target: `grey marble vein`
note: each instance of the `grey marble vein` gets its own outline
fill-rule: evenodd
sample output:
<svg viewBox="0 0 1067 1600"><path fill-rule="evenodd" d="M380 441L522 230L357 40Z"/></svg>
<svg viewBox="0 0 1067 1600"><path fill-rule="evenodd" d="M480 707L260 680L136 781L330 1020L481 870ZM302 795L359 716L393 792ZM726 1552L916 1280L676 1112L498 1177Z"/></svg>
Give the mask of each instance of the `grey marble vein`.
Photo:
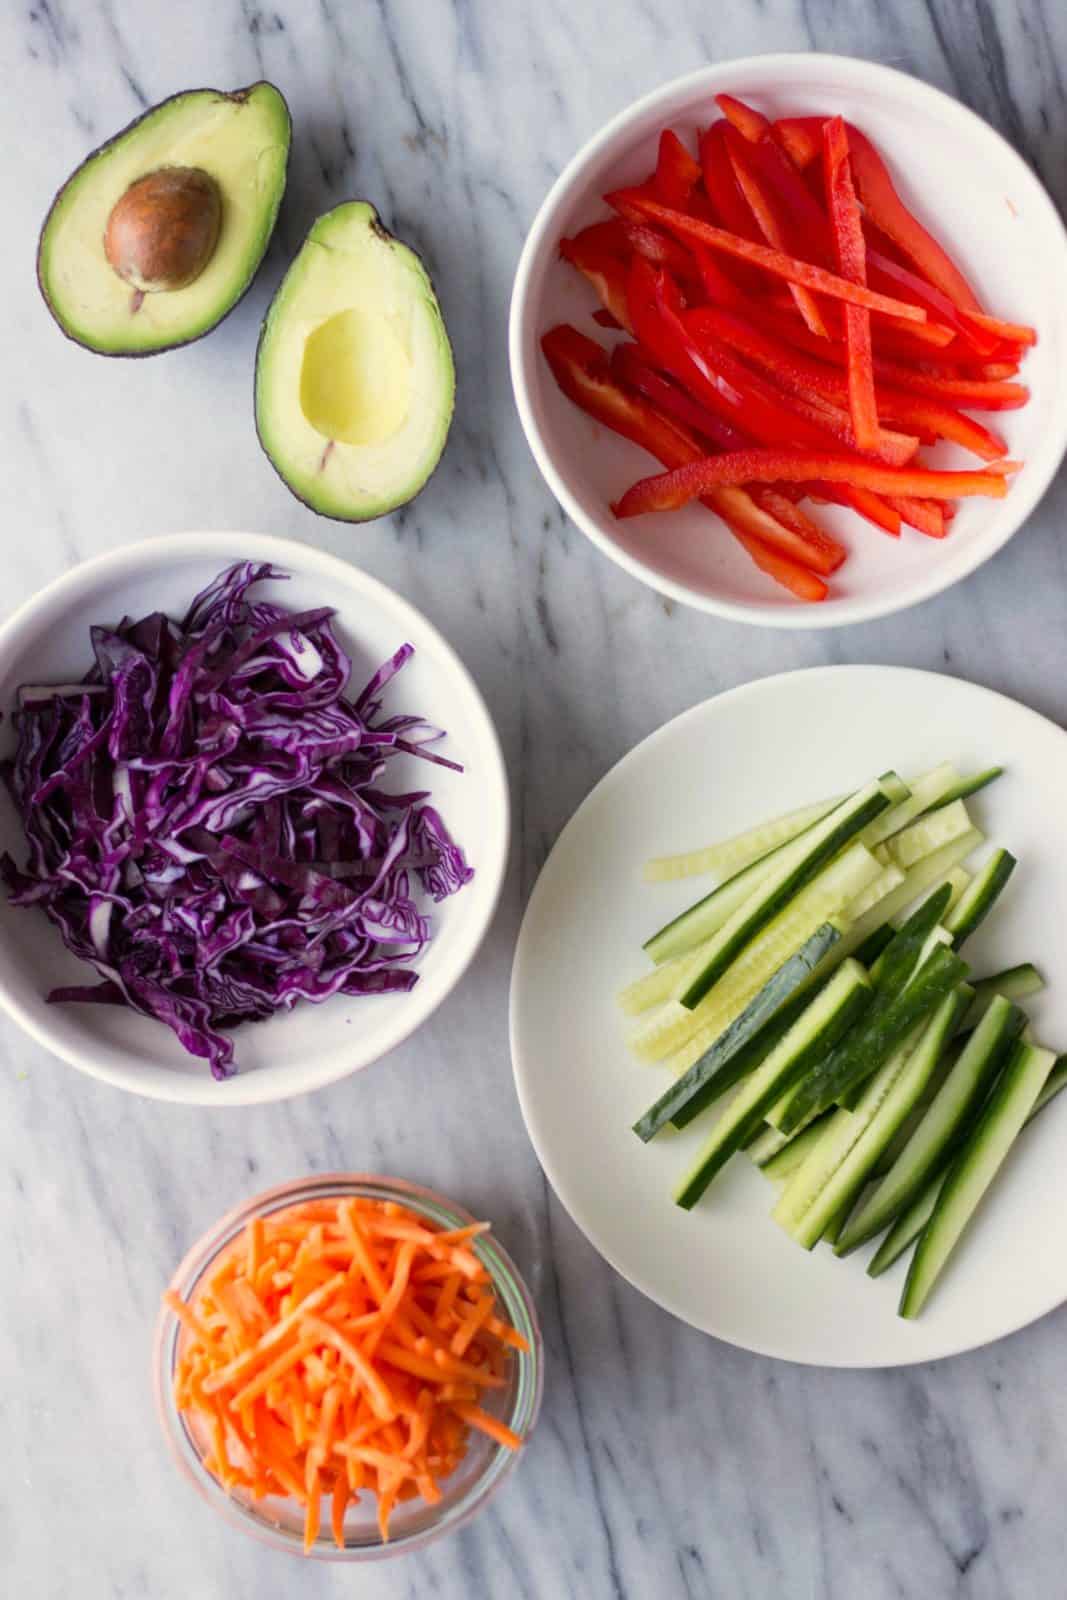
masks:
<svg viewBox="0 0 1067 1600"><path fill-rule="evenodd" d="M1067 203L1067 7L1052 0L739 0L725 7L694 0L183 0L29 0L1 14L4 247L0 262L0 469L7 609L81 557L166 530L234 526L293 536L354 559L419 604L454 642L485 689L507 750L515 803L515 852L497 924L465 982L421 1034L365 1074L310 1098L231 1114L143 1104L80 1078L1 1024L0 1265L0 1593L28 1600L288 1600L289 1596L394 1600L1053 1600L1067 1592L1065 1310L993 1348L922 1370L834 1374L767 1362L700 1337L649 1305L602 1264L551 1197L525 1137L509 1077L506 981L522 903L559 829L595 780L638 739L693 702L754 676L836 660L905 663L958 672L1067 720L1067 485L1062 478L1012 547L952 593L897 618L835 633L759 634L667 604L608 564L564 519L537 474L514 415L506 364L506 304L522 237L550 181L585 137L637 95L705 60L765 50L817 48L877 57L952 91L1000 128ZM543 1421L519 1473L475 1525L420 1557L353 1573L287 1562L220 1526L175 1475L156 1431L147 1358L158 1291L185 1246L222 1210L253 1189L295 1174L340 1166L388 1168L433 1183L493 1217L534 1287L545 1324L549 1378ZM210 340L156 362L99 361L62 340L41 307L32 277L36 231L51 194L85 150L162 96L195 84L233 85L271 76L291 100L296 132L289 192L269 259L249 298ZM401 515L355 530L317 520L292 501L258 452L250 412L251 356L260 316L288 258L319 210L349 195L367 195L430 262L457 351L460 402L449 452L427 491Z"/></svg>

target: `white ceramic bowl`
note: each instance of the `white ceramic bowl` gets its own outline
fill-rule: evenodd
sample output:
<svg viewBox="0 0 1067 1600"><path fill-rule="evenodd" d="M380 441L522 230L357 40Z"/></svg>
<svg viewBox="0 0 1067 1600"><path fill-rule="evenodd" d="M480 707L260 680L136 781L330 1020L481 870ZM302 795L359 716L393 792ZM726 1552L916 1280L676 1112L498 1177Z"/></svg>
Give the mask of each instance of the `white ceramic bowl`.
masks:
<svg viewBox="0 0 1067 1600"><path fill-rule="evenodd" d="M530 230L516 273L510 320L510 367L521 423L545 479L569 515L596 545L629 573L671 598L738 621L781 627L829 627L884 616L944 590L990 558L1023 524L1053 478L1067 444L1067 234L1045 190L1020 156L987 124L949 96L903 73L862 60L817 54L781 54L715 64L667 84L624 111L580 150L549 192ZM617 523L608 506L628 484L653 470L648 455L591 421L559 391L539 352L539 337L557 322L570 321L593 336L611 340L589 320L596 301L581 276L557 257L558 240L609 214L601 193L640 179L653 168L659 130L672 125L695 147L695 132L719 115L712 99L720 91L739 95L772 116L839 112L866 130L886 155L905 200L932 225L997 315L1036 325L1041 340L1022 368L1033 395L1027 408L989 418L1026 465L1004 501L962 501L951 535L940 544L906 528L898 542L838 508L819 508L818 516L849 545L850 559L831 581L832 597L819 605L799 603L757 570L733 539L699 507ZM974 458L943 450L945 465L974 464Z"/></svg>
<svg viewBox="0 0 1067 1600"><path fill-rule="evenodd" d="M94 981L91 970L67 951L53 925L39 911L12 908L0 891L0 1003L41 1045L80 1070L121 1088L164 1100L218 1106L272 1101L320 1087L372 1062L402 1041L430 1016L466 971L492 919L503 879L509 840L509 802L503 757L486 706L466 668L434 627L406 601L355 567L302 544L248 533L188 533L152 539L89 561L60 578L27 603L0 629L0 709L7 713L20 683L78 679L90 664L89 625L159 608L179 617L197 591L234 560L270 561L290 579L258 589L299 610L327 603L336 608L338 634L353 660L352 687L357 688L406 640L416 653L386 693L389 712L418 712L448 731L440 750L465 765L463 774L403 756L390 763L387 788L427 787L476 872L463 891L430 909L435 936L419 960L420 981L409 994L334 998L320 1005L305 1003L267 1022L242 1025L234 1034L238 1072L224 1082L213 1081L206 1063L187 1055L167 1026L121 1008L80 1004L48 1005L45 996L54 985ZM0 802L0 846L22 864L26 844L14 808L5 793ZM7 717L0 727L0 754L11 753L14 732Z"/></svg>

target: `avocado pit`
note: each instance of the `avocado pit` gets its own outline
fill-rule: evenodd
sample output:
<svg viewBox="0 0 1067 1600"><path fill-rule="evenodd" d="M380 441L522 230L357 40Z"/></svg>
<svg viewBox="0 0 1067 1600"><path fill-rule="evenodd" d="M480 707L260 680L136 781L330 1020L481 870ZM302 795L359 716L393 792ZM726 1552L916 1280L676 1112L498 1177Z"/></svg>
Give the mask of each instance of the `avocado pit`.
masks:
<svg viewBox="0 0 1067 1600"><path fill-rule="evenodd" d="M205 170L196 167L163 166L132 182L112 208L104 234L104 252L115 273L142 294L172 291L189 286L205 269L217 246L221 224L222 200L218 184Z"/></svg>

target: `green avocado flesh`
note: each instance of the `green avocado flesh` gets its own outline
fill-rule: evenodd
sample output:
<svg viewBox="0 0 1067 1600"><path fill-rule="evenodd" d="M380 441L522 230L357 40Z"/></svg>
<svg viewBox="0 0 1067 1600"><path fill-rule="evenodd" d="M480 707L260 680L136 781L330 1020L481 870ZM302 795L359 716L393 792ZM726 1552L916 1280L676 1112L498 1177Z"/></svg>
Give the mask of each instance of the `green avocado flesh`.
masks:
<svg viewBox="0 0 1067 1600"><path fill-rule="evenodd" d="M213 90L189 91L161 103L88 157L59 192L42 229L38 255L38 274L42 292L55 319L71 338L97 352L114 355L147 355L183 344L209 331L230 311L254 277L270 239L284 190L290 139L290 119L284 98L270 83L260 83L231 94ZM198 168L214 178L222 195L222 214L217 245L201 272L185 287L140 295L112 268L104 252L104 236L111 211L133 182L162 167Z"/></svg>
<svg viewBox="0 0 1067 1600"><path fill-rule="evenodd" d="M451 347L430 278L416 253L386 232L369 202L351 201L318 218L280 286L264 322L257 358L255 396L257 430L267 455L292 492L318 513L342 520L361 521L384 515L415 496L434 470L444 447L453 411L455 379Z"/></svg>

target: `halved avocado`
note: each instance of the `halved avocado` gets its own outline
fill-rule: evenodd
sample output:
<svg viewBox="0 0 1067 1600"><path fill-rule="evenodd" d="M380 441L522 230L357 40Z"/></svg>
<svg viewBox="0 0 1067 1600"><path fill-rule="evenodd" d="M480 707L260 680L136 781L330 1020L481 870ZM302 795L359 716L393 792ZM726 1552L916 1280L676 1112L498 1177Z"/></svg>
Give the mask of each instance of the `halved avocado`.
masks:
<svg viewBox="0 0 1067 1600"><path fill-rule="evenodd" d="M257 354L255 393L256 427L265 452L291 491L317 513L341 520L364 521L389 513L415 496L433 472L444 448L453 412L455 381L451 346L430 278L417 254L386 231L371 203L351 200L317 219L281 284L265 318Z"/></svg>
<svg viewBox="0 0 1067 1600"><path fill-rule="evenodd" d="M69 337L97 353L145 357L181 345L206 334L234 307L252 281L270 240L285 186L290 140L290 118L285 100L273 85L263 82L229 93L204 88L179 94L154 107L90 155L59 191L41 231L37 262L40 287L53 317Z"/></svg>

